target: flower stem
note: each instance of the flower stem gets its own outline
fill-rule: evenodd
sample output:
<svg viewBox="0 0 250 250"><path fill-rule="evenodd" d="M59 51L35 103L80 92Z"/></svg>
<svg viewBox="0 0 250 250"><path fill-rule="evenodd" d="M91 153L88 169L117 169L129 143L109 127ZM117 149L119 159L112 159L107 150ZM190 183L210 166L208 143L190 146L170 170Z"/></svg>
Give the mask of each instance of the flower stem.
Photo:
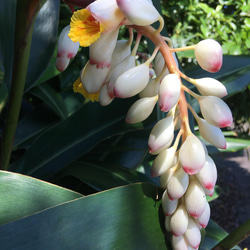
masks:
<svg viewBox="0 0 250 250"><path fill-rule="evenodd" d="M40 0L17 0L17 8L15 30L15 38L14 53L13 66L11 87L10 91L5 123L4 131L1 145L0 158L1 159L0 164L1 169L8 170L12 149L14 138L21 106L22 99L25 83L28 64L31 44L33 27L35 20L36 14L38 13Z"/></svg>

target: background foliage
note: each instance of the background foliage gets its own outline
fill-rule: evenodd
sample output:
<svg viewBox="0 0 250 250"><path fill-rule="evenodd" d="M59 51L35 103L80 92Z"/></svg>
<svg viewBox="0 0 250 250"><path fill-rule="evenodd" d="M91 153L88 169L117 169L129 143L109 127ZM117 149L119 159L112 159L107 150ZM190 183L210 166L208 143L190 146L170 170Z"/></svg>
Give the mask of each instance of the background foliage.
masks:
<svg viewBox="0 0 250 250"><path fill-rule="evenodd" d="M157 119L157 110L145 122L134 125L124 124L127 111L136 98L125 100L115 100L109 107L102 107L97 103L92 103L72 91L72 84L78 77L80 71L88 59L88 49L81 49L68 68L60 74L55 67L57 37L64 26L68 24L71 16L71 10L65 3L53 0L47 0L40 11L35 23L23 100L15 138L9 172L0 171L0 231L1 249L65 249L69 248L80 249L91 249L99 247L103 249L122 248L134 248L152 249L153 246L162 249L166 247L170 250L169 236L164 229L164 220L160 205L161 191L158 179L150 177L150 170L153 158L148 154L147 141L149 133ZM210 37L220 41L226 54L222 71L212 75L227 86L229 97L226 101L231 107L236 118L235 123L242 118L245 122L250 118L245 105L242 109L237 100L249 97L250 56L244 56L249 53L250 41L249 2L243 1L206 1L162 1L163 13L165 17L167 30L176 45L183 46L197 42L202 39ZM1 114L0 127L2 136L11 82L14 45L15 22L8 17L16 15L16 1L6 1L0 3L1 24L7 20L7 26L1 25L0 31L7 36L1 37L0 50L1 67L0 82L0 108ZM212 221L208 227L201 249L211 249L228 234ZM230 144L228 151L238 150L249 146L249 138L244 134L229 133L228 140ZM194 64L190 65L186 62L194 60L182 60L185 55L192 59L193 54L178 54L186 74L197 78L209 75ZM147 46L140 46L140 53L148 53ZM126 31L122 30L120 36L125 37ZM209 147L211 152L217 151L214 147ZM154 1L157 7L160 1ZM215 192L213 199L219 195Z"/></svg>

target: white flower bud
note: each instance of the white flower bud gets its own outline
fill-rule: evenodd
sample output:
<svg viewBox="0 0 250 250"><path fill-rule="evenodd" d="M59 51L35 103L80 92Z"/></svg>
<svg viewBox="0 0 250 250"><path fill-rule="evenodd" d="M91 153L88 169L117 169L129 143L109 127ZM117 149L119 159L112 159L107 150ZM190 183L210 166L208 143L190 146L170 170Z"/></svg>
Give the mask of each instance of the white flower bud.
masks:
<svg viewBox="0 0 250 250"><path fill-rule="evenodd" d="M141 26L145 26L150 25L160 19L160 15L156 9L153 5L151 1L139 0L134 1L128 0L116 0L118 5L118 6L128 20L133 24Z"/></svg>
<svg viewBox="0 0 250 250"><path fill-rule="evenodd" d="M143 90L146 86L149 80L149 67L144 63L128 70L118 77L115 83L114 88L114 95L117 97L122 98L126 98L131 97L137 94Z"/></svg>
<svg viewBox="0 0 250 250"><path fill-rule="evenodd" d="M154 177L159 176L166 172L169 168L173 166L175 162L176 150L175 148L171 147L161 152L154 160L151 170L151 176Z"/></svg>
<svg viewBox="0 0 250 250"><path fill-rule="evenodd" d="M159 86L160 82L154 79L150 79L148 84L147 85L139 94L140 98L147 97L151 97L157 95L158 95Z"/></svg>
<svg viewBox="0 0 250 250"><path fill-rule="evenodd" d="M171 239L172 246L174 250L190 250L190 249L184 237L182 235L180 236L172 236L172 241Z"/></svg>
<svg viewBox="0 0 250 250"><path fill-rule="evenodd" d="M223 56L222 51L222 49L220 45L217 41L211 39L207 39L199 42L195 47L195 56L200 66L205 70L212 73L219 71L222 65Z"/></svg>
<svg viewBox="0 0 250 250"><path fill-rule="evenodd" d="M168 112L177 102L179 100L181 87L181 82L179 76L176 74L167 74L163 79L160 85L159 92L159 104L161 111Z"/></svg>
<svg viewBox="0 0 250 250"><path fill-rule="evenodd" d="M198 99L199 104L201 109L201 112L205 120L212 125L218 127L222 128L224 127L231 126L233 121L233 119L232 114L230 109L224 101L217 97L213 96L200 96Z"/></svg>
<svg viewBox="0 0 250 250"><path fill-rule="evenodd" d="M149 152L151 153L159 149L160 149L166 145L167 145L172 142L174 130L173 116L169 116L157 122L153 129L152 130L149 136L148 144L149 148Z"/></svg>
<svg viewBox="0 0 250 250"><path fill-rule="evenodd" d="M179 158L182 166L185 172L191 175L195 174L201 170L205 162L205 152L203 148L203 146L201 142L195 135L192 134L188 136L183 144L180 149Z"/></svg>
<svg viewBox="0 0 250 250"><path fill-rule="evenodd" d="M186 232L188 225L189 218L188 220L188 214L185 208L184 204L180 204L174 213L171 217L170 220L170 224L171 230L174 236L178 236L182 235Z"/></svg>
<svg viewBox="0 0 250 250"><path fill-rule="evenodd" d="M214 189L208 190L210 189L203 188L204 191L206 195L212 197L214 193Z"/></svg>
<svg viewBox="0 0 250 250"><path fill-rule="evenodd" d="M162 196L162 207L165 215L168 216L174 213L178 205L178 201L177 199L175 200L170 200L167 193L167 190L165 190Z"/></svg>
<svg viewBox="0 0 250 250"><path fill-rule="evenodd" d="M99 101L100 105L105 106L109 105L113 100L114 99L110 97L108 93L107 84L106 84L101 88L99 96Z"/></svg>
<svg viewBox="0 0 250 250"><path fill-rule="evenodd" d="M172 168L171 168L164 173L164 174L160 176L160 186L164 189L168 188L167 187L167 185L169 181L172 177L173 175L176 171L175 167L174 167Z"/></svg>
<svg viewBox="0 0 250 250"><path fill-rule="evenodd" d="M218 148L225 149L226 149L227 146L225 138L220 128L214 126L210 124L205 120L201 118L200 118L197 120L198 124L200 133L203 138L208 142Z"/></svg>
<svg viewBox="0 0 250 250"><path fill-rule="evenodd" d="M116 44L115 48L112 55L111 64L111 68L115 67L117 65L121 62L127 57L129 56L131 52L131 48L128 41L126 40L118 40Z"/></svg>
<svg viewBox="0 0 250 250"><path fill-rule="evenodd" d="M168 197L172 200L178 199L183 196L187 189L189 182L189 177L187 173L180 167L173 175L168 182L167 187L167 189Z"/></svg>
<svg viewBox="0 0 250 250"><path fill-rule="evenodd" d="M216 182L217 180L217 170L216 166L214 162L210 156L206 155L206 160L204 165L200 172L197 173L196 176L199 181L203 187L209 190L213 190Z"/></svg>
<svg viewBox="0 0 250 250"><path fill-rule="evenodd" d="M195 85L198 90L202 95L207 96L212 96L223 97L227 95L227 91L225 86L220 82L217 80L213 78L205 77L206 78L196 79Z"/></svg>
<svg viewBox="0 0 250 250"><path fill-rule="evenodd" d="M186 208L189 214L195 218L199 217L201 215L205 208L206 204L206 196L202 187L199 183L199 182L194 179L190 181L189 186L185 195L185 202Z"/></svg>
<svg viewBox="0 0 250 250"><path fill-rule="evenodd" d="M206 227L209 221L210 217L210 207L208 202L206 202L206 205L204 210L200 216L196 219L200 226L204 228Z"/></svg>
<svg viewBox="0 0 250 250"><path fill-rule="evenodd" d="M188 226L186 231L184 235L186 240L191 247L195 248L195 249L199 247L201 239L201 235L200 231L198 227L194 221L191 217L189 217Z"/></svg>
<svg viewBox="0 0 250 250"><path fill-rule="evenodd" d="M105 67L106 68L99 68L95 67L98 65L94 65L92 64L88 61L83 69L81 73L81 81L83 85L83 86L87 92L92 94L100 91L101 87L102 87L109 72L109 68Z"/></svg>
<svg viewBox="0 0 250 250"><path fill-rule="evenodd" d="M91 64L96 64L98 69L99 68L110 67L112 55L113 52L115 47L119 29L118 28L110 32L102 34L100 38L97 41L90 45L89 50L89 55L90 59L89 60Z"/></svg>
<svg viewBox="0 0 250 250"><path fill-rule="evenodd" d="M142 98L138 100L132 105L128 111L126 118L126 122L131 124L136 123L143 121L148 118L150 114L151 114L158 99L156 95L155 97L150 97Z"/></svg>
<svg viewBox="0 0 250 250"><path fill-rule="evenodd" d="M70 28L70 25L69 25L65 27L60 34L58 41L57 53L56 68L60 71L64 71L67 67L69 63L71 58L75 57L76 54L79 48L79 42L73 42L68 36Z"/></svg>

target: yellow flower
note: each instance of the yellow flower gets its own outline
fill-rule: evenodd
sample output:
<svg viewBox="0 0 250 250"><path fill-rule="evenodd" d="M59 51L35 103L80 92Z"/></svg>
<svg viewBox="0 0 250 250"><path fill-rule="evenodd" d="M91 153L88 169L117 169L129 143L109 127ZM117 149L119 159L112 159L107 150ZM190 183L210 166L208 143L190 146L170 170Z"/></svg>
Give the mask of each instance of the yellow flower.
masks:
<svg viewBox="0 0 250 250"><path fill-rule="evenodd" d="M76 92L82 94L87 100L87 98L91 100L92 102L97 101L99 101L99 92L91 94L86 91L83 86L81 82L80 77L74 82L73 87L74 92Z"/></svg>
<svg viewBox="0 0 250 250"><path fill-rule="evenodd" d="M93 43L100 38L100 36L104 29L102 24L93 17L90 12L86 9L83 9L75 11L71 19L69 36L73 42L79 42L81 47L87 47L89 46Z"/></svg>

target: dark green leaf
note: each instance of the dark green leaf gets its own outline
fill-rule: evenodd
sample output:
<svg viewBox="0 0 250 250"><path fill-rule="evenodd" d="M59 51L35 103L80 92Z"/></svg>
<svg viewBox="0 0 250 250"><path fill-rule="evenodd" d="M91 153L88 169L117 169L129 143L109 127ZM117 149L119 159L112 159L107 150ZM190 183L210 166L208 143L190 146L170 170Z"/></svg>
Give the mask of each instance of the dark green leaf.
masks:
<svg viewBox="0 0 250 250"><path fill-rule="evenodd" d="M57 39L57 32L59 12L60 2L59 0L47 0L39 12L35 22L32 40L30 55L28 68L25 88L26 90L32 87L33 85L43 73L47 67L53 55Z"/></svg>
<svg viewBox="0 0 250 250"><path fill-rule="evenodd" d="M83 196L78 193L68 190L52 184L29 177L22 175L4 171L0 171L0 193L1 191L0 200L0 225L2 225L37 212L59 204L65 202L73 200Z"/></svg>
<svg viewBox="0 0 250 250"><path fill-rule="evenodd" d="M22 219L2 226L0 228L0 233L1 249L5 250L14 249L27 250L34 249L38 250L51 249L117 249L172 249L166 247L164 231L162 231L164 220L163 214L159 208L160 202L156 201L157 192L157 188L149 184L133 184L88 196L69 202L62 204Z"/></svg>

